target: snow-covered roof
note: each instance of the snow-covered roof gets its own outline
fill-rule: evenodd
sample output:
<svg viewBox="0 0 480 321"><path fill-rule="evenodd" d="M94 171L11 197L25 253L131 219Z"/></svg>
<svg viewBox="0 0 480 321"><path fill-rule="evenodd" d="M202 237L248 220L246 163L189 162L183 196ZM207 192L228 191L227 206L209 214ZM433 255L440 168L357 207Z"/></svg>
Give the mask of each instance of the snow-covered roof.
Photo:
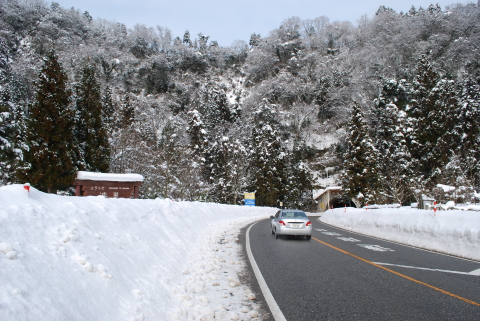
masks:
<svg viewBox="0 0 480 321"><path fill-rule="evenodd" d="M77 180L84 180L105 181L128 182L143 182L144 178L141 174L128 174L106 173L98 173L83 171L79 171L77 174Z"/></svg>
<svg viewBox="0 0 480 321"><path fill-rule="evenodd" d="M316 199L322 195L329 190L342 190L342 187L340 186L330 186L325 189L315 190L313 192L313 198Z"/></svg>
<svg viewBox="0 0 480 321"><path fill-rule="evenodd" d="M445 185L441 184L437 184L436 186L443 189L445 191L443 192L447 192L454 191L456 188L453 186Z"/></svg>

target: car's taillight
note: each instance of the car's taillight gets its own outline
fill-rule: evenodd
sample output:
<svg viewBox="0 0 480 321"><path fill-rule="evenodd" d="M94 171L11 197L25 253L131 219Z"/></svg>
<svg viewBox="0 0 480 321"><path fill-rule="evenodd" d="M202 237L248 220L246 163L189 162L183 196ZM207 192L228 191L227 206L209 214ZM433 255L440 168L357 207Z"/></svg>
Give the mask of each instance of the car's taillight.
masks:
<svg viewBox="0 0 480 321"><path fill-rule="evenodd" d="M284 221L279 221L279 225L280 224L285 226L286 225Z"/></svg>
<svg viewBox="0 0 480 321"><path fill-rule="evenodd" d="M311 226L312 225L311 221L308 221L306 224L306 226Z"/></svg>

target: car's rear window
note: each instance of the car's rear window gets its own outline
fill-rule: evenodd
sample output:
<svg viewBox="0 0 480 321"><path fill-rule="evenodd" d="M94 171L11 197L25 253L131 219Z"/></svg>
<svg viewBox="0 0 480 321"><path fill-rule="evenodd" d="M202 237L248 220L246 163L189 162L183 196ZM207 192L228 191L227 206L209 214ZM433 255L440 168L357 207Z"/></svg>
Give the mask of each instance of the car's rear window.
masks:
<svg viewBox="0 0 480 321"><path fill-rule="evenodd" d="M284 212L282 213L282 217L293 217L291 218L298 217L307 217L305 213L304 212L294 211L287 211L289 212Z"/></svg>

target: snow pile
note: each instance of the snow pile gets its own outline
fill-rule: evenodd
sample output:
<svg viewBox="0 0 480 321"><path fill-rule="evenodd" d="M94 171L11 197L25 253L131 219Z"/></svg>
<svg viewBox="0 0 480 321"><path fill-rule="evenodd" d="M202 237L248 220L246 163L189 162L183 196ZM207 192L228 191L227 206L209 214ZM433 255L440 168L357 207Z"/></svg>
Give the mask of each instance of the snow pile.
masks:
<svg viewBox="0 0 480 321"><path fill-rule="evenodd" d="M254 294L239 280L245 263L239 257L241 248L237 238L240 228L251 222L269 217L275 213L275 209L174 201L169 200L108 199L103 197L73 197L45 194L31 187L30 194L20 185L0 186L0 320L39 320L47 317L52 320L211 320L260 320L262 316Z"/></svg>
<svg viewBox="0 0 480 321"><path fill-rule="evenodd" d="M326 211L320 219L322 222L364 234L402 243L431 250L476 260L480 260L480 213L471 211L453 210L444 211L422 210L407 207L395 208L372 209L340 208Z"/></svg>

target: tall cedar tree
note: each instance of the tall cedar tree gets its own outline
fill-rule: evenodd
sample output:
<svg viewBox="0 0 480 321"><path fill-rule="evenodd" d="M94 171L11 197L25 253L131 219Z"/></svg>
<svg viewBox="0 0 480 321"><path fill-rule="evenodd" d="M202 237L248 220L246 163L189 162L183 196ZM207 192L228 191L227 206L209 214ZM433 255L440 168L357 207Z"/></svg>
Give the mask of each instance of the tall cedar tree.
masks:
<svg viewBox="0 0 480 321"><path fill-rule="evenodd" d="M348 197L357 200L359 205L370 204L377 201L378 185L378 178L377 167L376 150L370 137L364 115L359 105L356 102L353 107L352 113L347 126L347 149L343 156L344 160L343 167L343 171L341 176L343 188Z"/></svg>
<svg viewBox="0 0 480 321"><path fill-rule="evenodd" d="M476 191L480 191L480 87L471 77L467 77L464 81L461 96L461 106L459 118L461 140L458 148L463 170L469 180L474 182Z"/></svg>
<svg viewBox="0 0 480 321"><path fill-rule="evenodd" d="M406 84L402 81L398 81L394 79L390 79L385 82L382 92L375 101L374 113L372 131L376 149L378 150L378 154L383 156L378 161L378 169L380 181L380 188L384 197L382 201L389 203L394 202L402 204L408 200L412 195L411 186L414 186L413 179L413 174L410 153L408 149L406 137L407 129L407 119L406 114L403 110L406 106L408 102Z"/></svg>
<svg viewBox="0 0 480 321"><path fill-rule="evenodd" d="M431 123L434 118L437 111L434 97L432 93L440 77L431 65L424 55L420 59L417 65L417 74L413 82L412 105L409 111L409 115L413 121L413 130L409 138L410 144L410 150L413 157L417 162L416 168L416 172L420 174L424 180L431 177L435 169L439 167L438 160L435 158L433 150L439 137L438 131L443 129L438 127L437 121L433 129Z"/></svg>
<svg viewBox="0 0 480 321"><path fill-rule="evenodd" d="M105 91L102 102L103 104L102 115L103 119L103 123L104 123L106 127L108 132L112 131L115 127L115 123L114 123L116 107L112 97L112 91L110 87L111 86L106 86Z"/></svg>
<svg viewBox="0 0 480 321"><path fill-rule="evenodd" d="M74 113L71 104L71 92L67 87L67 77L60 64L56 54L53 49L45 59L45 65L40 71L37 86L36 101L30 108L26 137L28 148L25 152L24 159L25 164L19 169L18 176L21 181L30 183L39 189L49 193L59 190L65 190L71 186L76 176L76 169L74 162L77 151L73 143Z"/></svg>
<svg viewBox="0 0 480 321"><path fill-rule="evenodd" d="M0 184L16 183L15 173L22 156L21 150L25 149L24 125L24 114L23 110L25 95L25 89L16 78L9 64L10 56L9 48L6 42L0 38Z"/></svg>
<svg viewBox="0 0 480 321"><path fill-rule="evenodd" d="M253 150L251 170L253 176L251 180L254 189L256 189L256 202L258 206L277 206L281 196L282 187L283 157L285 156L279 136L280 136L276 129L278 122L276 118L276 112L273 107L265 100L258 110L255 113L255 126L253 129Z"/></svg>
<svg viewBox="0 0 480 321"><path fill-rule="evenodd" d="M95 67L88 63L83 69L81 82L76 86L77 125L76 128L76 138L79 148L80 158L79 169L94 172L108 172L110 161L110 150L107 133L102 117L102 102L99 84L95 76Z"/></svg>
<svg viewBox="0 0 480 321"><path fill-rule="evenodd" d="M309 169L306 164L305 160L309 151L309 149L303 139L296 139L294 142L292 151L288 151L287 155L284 159L282 191L280 198L283 202L285 207L294 208L301 208L305 209L313 202L312 195L313 185L312 180L312 176Z"/></svg>
<svg viewBox="0 0 480 321"><path fill-rule="evenodd" d="M417 74L413 86L413 93L412 108L409 110L413 120L413 130L410 139L410 150L413 157L417 162L417 171L421 176L423 181L430 187L435 186L441 178L442 170L452 155L453 146L458 146L460 137L459 136L457 113L460 107L457 95L454 88L453 82L441 79L439 75L423 55L417 65Z"/></svg>

